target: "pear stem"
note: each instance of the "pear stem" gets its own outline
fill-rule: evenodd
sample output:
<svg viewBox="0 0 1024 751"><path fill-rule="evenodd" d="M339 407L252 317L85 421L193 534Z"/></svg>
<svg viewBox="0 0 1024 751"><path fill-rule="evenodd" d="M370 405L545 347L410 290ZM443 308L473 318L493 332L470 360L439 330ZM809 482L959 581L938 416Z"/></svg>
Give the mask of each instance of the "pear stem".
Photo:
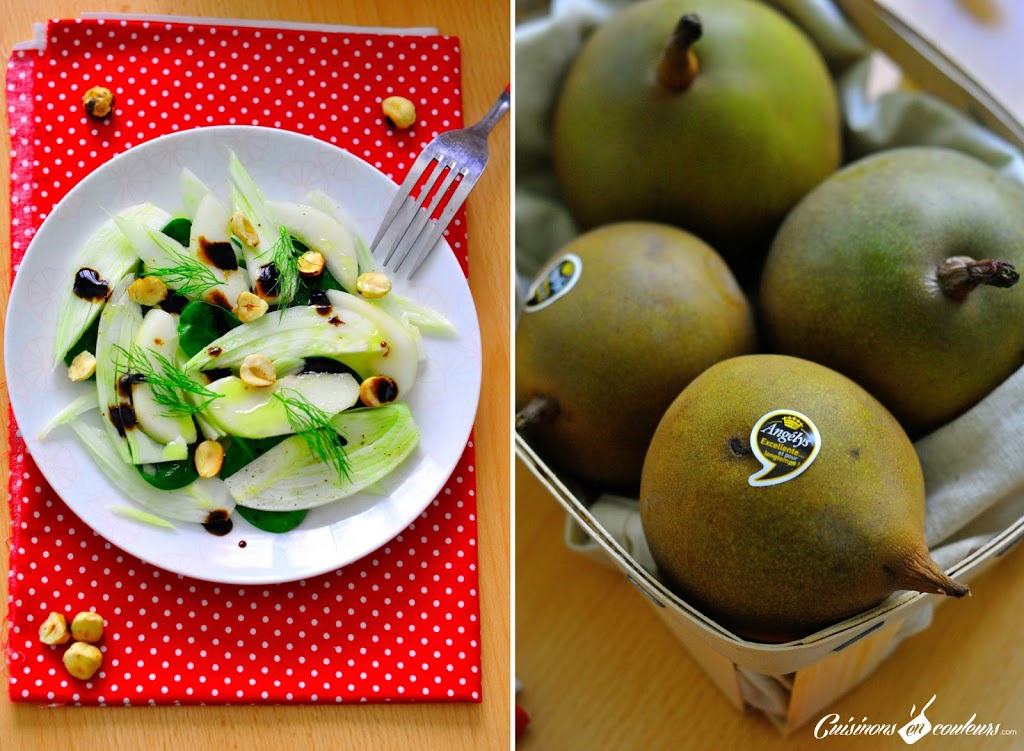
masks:
<svg viewBox="0 0 1024 751"><path fill-rule="evenodd" d="M895 590L917 591L927 593L935 593L960 598L971 593L969 587L953 580L941 570L926 551L916 549L909 552L898 564L887 569L893 586Z"/></svg>
<svg viewBox="0 0 1024 751"><path fill-rule="evenodd" d="M684 90L690 86L698 73L700 68L698 60L691 47L702 36L703 28L700 18L693 13L682 16L660 58L657 69L657 79L661 86L674 91Z"/></svg>
<svg viewBox="0 0 1024 751"><path fill-rule="evenodd" d="M559 407L556 399L546 396L536 396L522 409L515 416L515 429L519 430L543 423L551 422L559 414Z"/></svg>
<svg viewBox="0 0 1024 751"><path fill-rule="evenodd" d="M1014 266L1007 262L989 259L977 261L967 256L954 256L945 259L939 266L936 276L940 288L944 294L954 300L961 301L974 289L980 285L1007 288L1017 283L1019 275Z"/></svg>

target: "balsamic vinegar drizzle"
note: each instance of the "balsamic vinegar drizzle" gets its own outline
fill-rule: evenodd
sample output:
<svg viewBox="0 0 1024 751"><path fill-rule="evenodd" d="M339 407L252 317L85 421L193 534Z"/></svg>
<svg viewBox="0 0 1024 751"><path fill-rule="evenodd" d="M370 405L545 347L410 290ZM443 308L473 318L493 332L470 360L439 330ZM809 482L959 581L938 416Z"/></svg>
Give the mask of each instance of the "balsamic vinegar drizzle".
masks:
<svg viewBox="0 0 1024 751"><path fill-rule="evenodd" d="M82 267L76 273L73 285L73 293L81 299L100 301L105 300L110 292L109 283L101 277L98 271L87 267Z"/></svg>
<svg viewBox="0 0 1024 751"><path fill-rule="evenodd" d="M203 237L199 237L198 242L198 252L200 259L205 261L209 265L225 271L233 271L238 269L238 262L232 244L228 242L212 242Z"/></svg>
<svg viewBox="0 0 1024 751"><path fill-rule="evenodd" d="M126 436L128 430L135 428L137 424L136 415L133 407L130 403L124 402L120 404L108 406L108 412L109 418L117 430L121 437Z"/></svg>
<svg viewBox="0 0 1024 751"><path fill-rule="evenodd" d="M210 533L219 536L225 536L233 529L233 523L227 511L222 509L217 509L210 512L202 526Z"/></svg>
<svg viewBox="0 0 1024 751"><path fill-rule="evenodd" d="M272 297L278 293L280 284L279 273L276 265L272 262L261 267L257 275L256 284L256 294L263 298Z"/></svg>
<svg viewBox="0 0 1024 751"><path fill-rule="evenodd" d="M168 297L159 303L160 308L169 313L176 314L180 314L185 307L189 302L188 298L174 291L169 291Z"/></svg>

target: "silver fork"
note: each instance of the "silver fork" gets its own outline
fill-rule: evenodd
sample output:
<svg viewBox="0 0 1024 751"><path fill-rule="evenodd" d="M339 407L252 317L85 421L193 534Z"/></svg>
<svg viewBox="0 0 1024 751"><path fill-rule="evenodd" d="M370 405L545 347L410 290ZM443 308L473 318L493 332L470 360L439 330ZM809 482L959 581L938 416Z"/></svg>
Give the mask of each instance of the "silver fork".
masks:
<svg viewBox="0 0 1024 751"><path fill-rule="evenodd" d="M371 252L382 260L384 268L394 273L411 258L406 277L413 276L436 245L443 232L478 180L489 159L487 135L510 107L510 93L507 87L487 114L478 122L470 127L441 133L431 141L413 164L389 208L371 245ZM432 165L433 169L415 199L409 194ZM445 198L446 202L437 220L432 218ZM432 195L429 204L424 208L425 200ZM455 188L447 195L458 178Z"/></svg>

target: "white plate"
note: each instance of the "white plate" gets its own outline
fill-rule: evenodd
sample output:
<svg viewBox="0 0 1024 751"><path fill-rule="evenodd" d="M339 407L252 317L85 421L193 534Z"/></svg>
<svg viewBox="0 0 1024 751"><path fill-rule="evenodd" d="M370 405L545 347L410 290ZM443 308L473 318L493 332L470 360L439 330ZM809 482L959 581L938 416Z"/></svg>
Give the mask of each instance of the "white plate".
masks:
<svg viewBox="0 0 1024 751"><path fill-rule="evenodd" d="M86 524L124 550L161 568L200 579L228 583L268 583L290 581L337 569L378 549L412 523L441 491L464 450L475 417L481 380L481 356L478 320L468 285L454 254L447 247L437 248L411 282L395 279L395 290L448 316L460 332L457 340L423 337L427 355L408 400L422 437L415 453L386 482L382 494L362 494L311 511L298 529L281 535L261 532L235 514L232 533L219 538L196 524L176 524L176 531L162 530L115 515L108 507L127 503L96 466L70 430L59 427L41 442L36 436L56 413L91 385L71 383L62 368L51 370L57 311L54 289L75 269L75 259L85 237L112 213L145 200L173 212L182 206L177 184L181 169L187 166L226 201L228 151L232 148L270 199L302 201L310 190L323 190L347 211L363 238L372 238L397 188L387 177L350 153L310 137L258 127L229 126L195 129L169 135L135 147L100 167L69 192L42 224L18 270L7 313L5 355L10 400L27 447L51 487Z"/></svg>

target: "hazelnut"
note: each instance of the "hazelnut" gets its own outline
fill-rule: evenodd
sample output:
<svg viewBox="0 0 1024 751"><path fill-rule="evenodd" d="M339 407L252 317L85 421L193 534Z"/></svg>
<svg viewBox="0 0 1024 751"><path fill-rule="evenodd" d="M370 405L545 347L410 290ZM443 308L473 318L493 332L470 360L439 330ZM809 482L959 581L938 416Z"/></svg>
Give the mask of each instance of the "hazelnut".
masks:
<svg viewBox="0 0 1024 751"><path fill-rule="evenodd" d="M73 619L71 625L71 635L76 641L94 643L100 640L103 634L104 620L102 616L97 613L89 611L85 611L77 614Z"/></svg>
<svg viewBox="0 0 1024 751"><path fill-rule="evenodd" d="M244 323L248 323L257 319L264 315L267 311L269 307L266 300L251 292L244 291L239 294L236 307L232 311L237 318Z"/></svg>
<svg viewBox="0 0 1024 751"><path fill-rule="evenodd" d="M195 451L194 462L198 473L201 478L213 478L220 472L224 457L224 448L217 440L207 439L198 444Z"/></svg>
<svg viewBox="0 0 1024 751"><path fill-rule="evenodd" d="M254 354L245 357L240 368L240 378L247 384L259 388L271 386L276 382L276 370L272 361L264 355Z"/></svg>
<svg viewBox="0 0 1024 751"><path fill-rule="evenodd" d="M83 98L83 105L86 112L89 116L98 119L102 119L108 116L112 112L114 101L114 96L112 91L106 87L96 86L87 90Z"/></svg>
<svg viewBox="0 0 1024 751"><path fill-rule="evenodd" d="M63 656L63 662L67 670L73 677L83 680L88 680L92 678L102 665L103 659L102 652L94 645L80 641L76 641L66 650Z"/></svg>
<svg viewBox="0 0 1024 751"><path fill-rule="evenodd" d="M391 377L384 375L375 375L364 380L360 385L359 397L361 402L368 407L377 407L396 400L398 396L398 388L396 383Z"/></svg>
<svg viewBox="0 0 1024 751"><path fill-rule="evenodd" d="M390 96L382 101L382 110L385 121L392 127L399 130L405 130L416 123L416 114L415 105L409 99L399 96Z"/></svg>
<svg viewBox="0 0 1024 751"><path fill-rule="evenodd" d="M68 630L67 622L64 615L56 612L51 612L48 617L39 628L39 640L43 643L49 645L57 645L66 643L70 640L71 636Z"/></svg>
<svg viewBox="0 0 1024 751"><path fill-rule="evenodd" d="M370 299L377 299L386 295L392 288L392 284L390 280L384 273L378 272L365 272L357 278L356 286L359 293L364 297Z"/></svg>
<svg viewBox="0 0 1024 751"><path fill-rule="evenodd" d="M325 263L324 257L320 252L311 250L302 254L298 260L297 267L299 274L306 278L314 278L320 276L323 270Z"/></svg>
<svg viewBox="0 0 1024 751"><path fill-rule="evenodd" d="M233 234L247 245L254 248L258 246L260 241L253 224L247 216L241 211L237 211L230 217L230 228Z"/></svg>
<svg viewBox="0 0 1024 751"><path fill-rule="evenodd" d="M137 304L145 306L154 306L166 299L168 293L168 289L165 284L158 276L146 276L137 279L130 285L127 291L130 299Z"/></svg>
<svg viewBox="0 0 1024 751"><path fill-rule="evenodd" d="M94 375L96 368L96 357L90 352L86 350L77 354L73 359L68 369L68 376L71 381L81 381L86 380Z"/></svg>

